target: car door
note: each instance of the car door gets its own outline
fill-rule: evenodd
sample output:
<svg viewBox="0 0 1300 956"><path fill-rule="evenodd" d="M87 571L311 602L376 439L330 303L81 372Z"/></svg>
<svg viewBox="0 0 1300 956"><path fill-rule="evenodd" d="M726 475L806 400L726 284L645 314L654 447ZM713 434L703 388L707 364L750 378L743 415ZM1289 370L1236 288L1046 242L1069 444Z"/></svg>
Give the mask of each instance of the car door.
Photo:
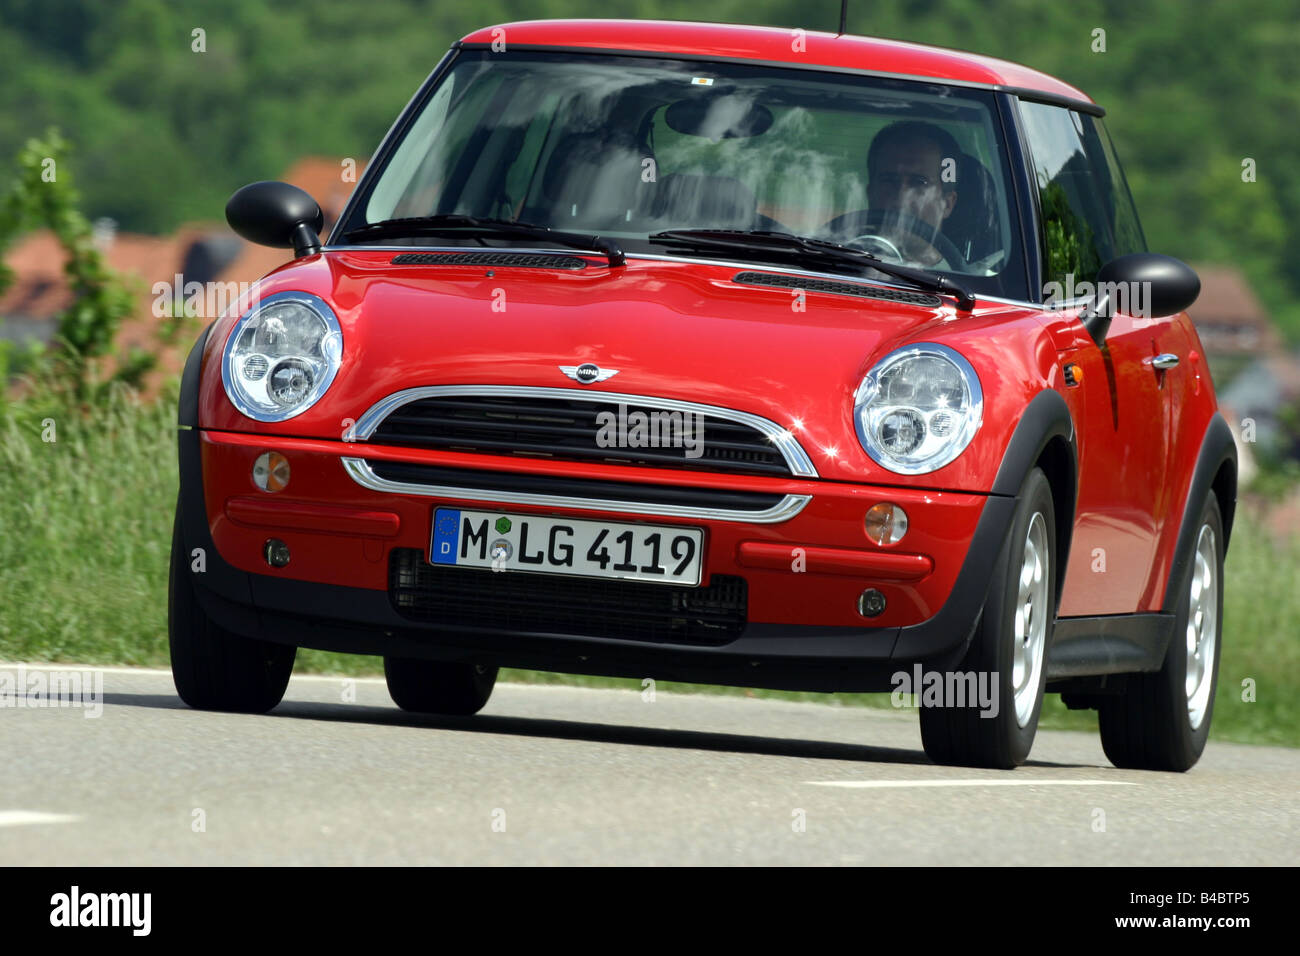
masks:
<svg viewBox="0 0 1300 956"><path fill-rule="evenodd" d="M1060 106L1022 101L1021 118L1038 192L1041 233L1044 239L1044 300L1061 310L1074 334L1069 336L1059 362L1078 365L1082 413L1076 420L1080 472L1075 526L1058 613L1061 617L1125 613L1149 609L1154 552L1167 501L1166 480L1170 427L1170 404L1164 376L1154 363L1172 335L1171 320L1148 318L1141 296L1120 295L1106 339L1099 348L1083 330L1079 311L1091 302L1099 267L1119 255L1146 250L1127 189L1096 118Z"/></svg>

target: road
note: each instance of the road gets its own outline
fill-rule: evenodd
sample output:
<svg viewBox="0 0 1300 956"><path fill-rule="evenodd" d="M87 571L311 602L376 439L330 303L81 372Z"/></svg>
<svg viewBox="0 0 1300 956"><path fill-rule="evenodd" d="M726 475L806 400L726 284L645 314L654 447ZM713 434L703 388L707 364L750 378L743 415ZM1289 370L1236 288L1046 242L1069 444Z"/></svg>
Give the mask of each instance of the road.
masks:
<svg viewBox="0 0 1300 956"><path fill-rule="evenodd" d="M933 766L924 758L914 713L749 698L658 693L651 702L635 691L501 684L484 712L470 719L408 716L391 704L382 681L294 676L283 704L267 716L195 712L179 702L167 671L105 669L102 715L84 709L25 706L0 711L0 744L7 782L0 796L0 865L449 864L989 864L1138 865L1295 864L1300 860L1295 819L1300 790L1300 750L1211 743L1199 765L1185 775L1119 771L1107 764L1095 734L1040 732L1029 765L1008 773Z"/></svg>

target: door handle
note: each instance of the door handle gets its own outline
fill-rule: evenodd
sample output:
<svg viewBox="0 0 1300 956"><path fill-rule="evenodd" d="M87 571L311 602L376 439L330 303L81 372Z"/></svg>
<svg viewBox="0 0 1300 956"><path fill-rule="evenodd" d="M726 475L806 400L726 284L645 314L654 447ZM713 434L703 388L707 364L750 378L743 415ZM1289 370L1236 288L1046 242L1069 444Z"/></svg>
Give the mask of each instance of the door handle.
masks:
<svg viewBox="0 0 1300 956"><path fill-rule="evenodd" d="M1144 364L1150 364L1154 369L1161 370L1166 370L1176 367L1180 361L1177 355L1170 353L1162 353L1153 357L1144 360Z"/></svg>

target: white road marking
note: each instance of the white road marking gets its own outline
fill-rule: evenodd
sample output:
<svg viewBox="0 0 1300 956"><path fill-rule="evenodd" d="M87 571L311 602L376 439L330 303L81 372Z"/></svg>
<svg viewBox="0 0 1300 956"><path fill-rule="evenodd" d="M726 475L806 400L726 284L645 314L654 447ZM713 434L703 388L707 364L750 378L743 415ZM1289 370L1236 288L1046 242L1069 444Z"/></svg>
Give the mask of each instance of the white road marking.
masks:
<svg viewBox="0 0 1300 956"><path fill-rule="evenodd" d="M1136 782L1093 780L1036 780L1032 779L1000 780L880 780L858 781L805 781L806 785L869 789L877 788L993 786L1138 786Z"/></svg>
<svg viewBox="0 0 1300 956"><path fill-rule="evenodd" d="M22 665L27 671L98 671L107 674L122 674L144 676L164 676L169 678L173 675L170 669L158 668L111 666L102 666L93 664L4 662L0 661L0 670L10 670ZM338 683L348 678L358 683L385 684L385 679L381 677L351 677L347 675L295 674L291 676L291 681L325 681Z"/></svg>
<svg viewBox="0 0 1300 956"><path fill-rule="evenodd" d="M0 827L38 824L65 823L80 821L80 816L21 810L0 810Z"/></svg>

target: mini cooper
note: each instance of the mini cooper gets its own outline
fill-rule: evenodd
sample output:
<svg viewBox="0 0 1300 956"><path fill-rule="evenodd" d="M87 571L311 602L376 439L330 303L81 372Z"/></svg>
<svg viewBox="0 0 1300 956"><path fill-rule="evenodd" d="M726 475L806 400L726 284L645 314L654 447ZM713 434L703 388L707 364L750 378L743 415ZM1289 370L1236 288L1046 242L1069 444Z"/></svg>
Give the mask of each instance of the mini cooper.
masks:
<svg viewBox="0 0 1300 956"><path fill-rule="evenodd" d="M1236 499L1236 455L1197 333L1186 315L1200 282L1183 262L1149 252L1101 107L1076 88L1021 65L943 49L846 35L694 23L545 20L482 29L454 44L392 126L326 238L320 205L287 183L252 183L231 197L226 218L240 236L293 253L202 334L185 365L179 410L179 492L169 585L170 652L178 695L193 708L263 713L282 700L298 646L381 656L392 700L408 712L471 715L487 702L500 667L793 690L916 694L924 750L936 763L1011 768L1028 758L1046 692L1073 709L1097 709L1104 752L1119 767L1186 770L1201 756L1211 724L1222 630L1223 568Z"/></svg>

